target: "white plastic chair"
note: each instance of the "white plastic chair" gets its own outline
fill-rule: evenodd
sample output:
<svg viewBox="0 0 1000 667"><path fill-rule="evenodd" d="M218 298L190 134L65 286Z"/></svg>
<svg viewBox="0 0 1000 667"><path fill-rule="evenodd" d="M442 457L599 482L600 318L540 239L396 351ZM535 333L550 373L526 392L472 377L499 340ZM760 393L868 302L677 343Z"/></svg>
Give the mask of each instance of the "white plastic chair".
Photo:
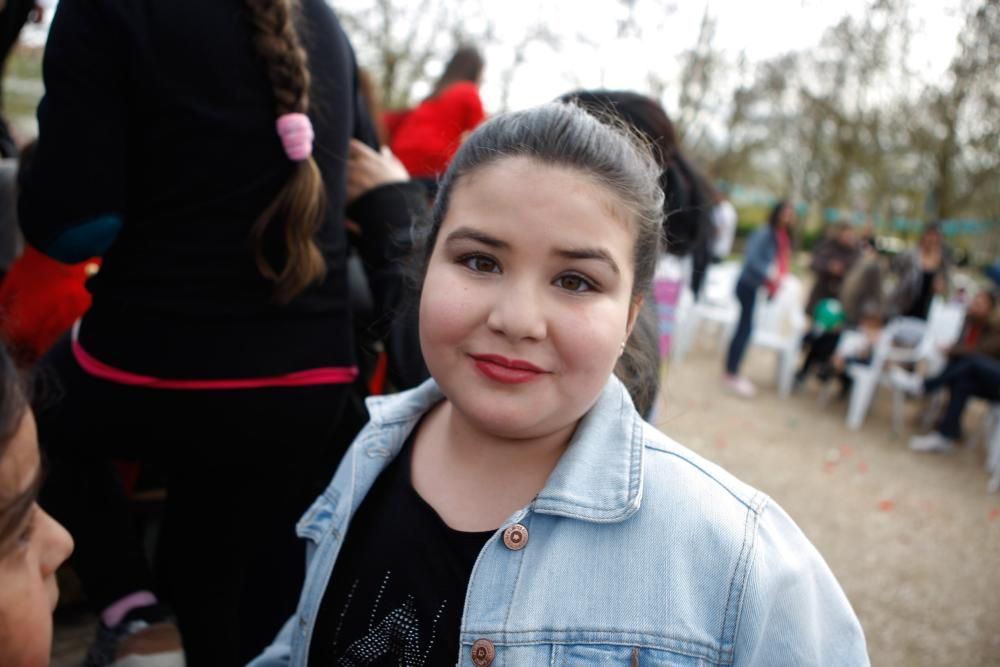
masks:
<svg viewBox="0 0 1000 667"><path fill-rule="evenodd" d="M925 360L927 366L925 370L928 376L935 375L943 369L947 361L946 356L940 351L954 344L959 339L967 308L965 304L954 302L945 302L939 297L934 297L928 316L928 324L929 334L927 354Z"/></svg>
<svg viewBox="0 0 1000 667"><path fill-rule="evenodd" d="M993 403L984 419L985 423L986 443L987 454L986 459L986 469L990 476L987 486L988 493L994 493L1000 490L1000 403Z"/></svg>
<svg viewBox="0 0 1000 667"><path fill-rule="evenodd" d="M741 268L740 262L726 262L709 266L699 301L694 302L688 291L685 307L678 313L676 345L672 346L672 358L679 363L684 359L703 324L711 323L716 325L718 332L718 343L726 343L731 336L739 317L740 307L735 295L735 287Z"/></svg>
<svg viewBox="0 0 1000 667"><path fill-rule="evenodd" d="M939 297L935 297L929 312L924 335L918 348L914 351L909 360L914 363L922 362L924 366L923 375L928 377L936 375L943 370L947 363L947 357L942 351L955 343L960 335L967 307L962 303L946 302ZM906 395L900 387L893 385L893 433L901 433ZM941 404L931 403L933 407L925 412L924 421L932 420Z"/></svg>
<svg viewBox="0 0 1000 667"><path fill-rule="evenodd" d="M852 385L846 421L849 429L856 430L861 428L880 383L889 384L886 372L890 364L915 363L927 354L930 345L928 323L917 318L901 317L890 321L883 330L874 350L869 365L849 364L846 371L852 380ZM894 404L894 430L899 430L902 411L902 393L897 392L893 398L900 404ZM912 341L912 345L901 346L896 343L900 340Z"/></svg>
<svg viewBox="0 0 1000 667"><path fill-rule="evenodd" d="M793 275L787 275L782 280L779 290L773 299L758 298L750 344L773 350L777 353L776 382L780 396L787 397L791 392L802 339L807 325L803 310L802 298L803 290L801 281Z"/></svg>

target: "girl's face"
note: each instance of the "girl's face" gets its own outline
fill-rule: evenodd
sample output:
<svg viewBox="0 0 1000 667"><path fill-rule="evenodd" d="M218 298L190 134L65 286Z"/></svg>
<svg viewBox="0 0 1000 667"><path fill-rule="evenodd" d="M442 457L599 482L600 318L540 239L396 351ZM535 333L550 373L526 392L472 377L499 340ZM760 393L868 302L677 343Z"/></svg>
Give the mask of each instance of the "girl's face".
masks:
<svg viewBox="0 0 1000 667"><path fill-rule="evenodd" d="M524 157L506 158L465 176L456 184L427 269L420 303L420 339L427 367L459 414L477 428L495 436L514 438L543 437L572 426L592 406L610 376L635 319L639 304L632 299L634 228L616 209L613 193L574 169L544 165Z"/></svg>
<svg viewBox="0 0 1000 667"><path fill-rule="evenodd" d="M59 597L54 572L73 550L72 539L65 529L34 503L0 546L0 664L22 667L43 667L49 664L52 629L52 613ZM5 506L32 486L40 473L40 462L35 424L30 411L26 411L19 428L0 462L0 502Z"/></svg>

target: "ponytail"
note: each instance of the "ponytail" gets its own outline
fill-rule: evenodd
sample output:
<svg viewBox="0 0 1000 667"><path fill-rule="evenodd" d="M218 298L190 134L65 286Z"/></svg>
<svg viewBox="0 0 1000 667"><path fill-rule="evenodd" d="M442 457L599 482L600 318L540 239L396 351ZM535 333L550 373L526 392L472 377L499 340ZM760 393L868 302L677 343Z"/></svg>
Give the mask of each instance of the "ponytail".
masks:
<svg viewBox="0 0 1000 667"><path fill-rule="evenodd" d="M287 303L313 283L322 280L326 272L325 260L314 239L320 227L326 204L324 184L316 162L310 156L298 162L289 180L271 203L261 214L251 229L250 236L258 269L263 276L275 283L274 298L279 303ZM299 41L291 14L298 0L244 0L253 27L255 48L266 64L276 103L276 118L292 113L303 114L308 112L310 80L306 53ZM283 223L283 236L285 255L278 267L266 255L264 237L275 232L270 229L276 220Z"/></svg>

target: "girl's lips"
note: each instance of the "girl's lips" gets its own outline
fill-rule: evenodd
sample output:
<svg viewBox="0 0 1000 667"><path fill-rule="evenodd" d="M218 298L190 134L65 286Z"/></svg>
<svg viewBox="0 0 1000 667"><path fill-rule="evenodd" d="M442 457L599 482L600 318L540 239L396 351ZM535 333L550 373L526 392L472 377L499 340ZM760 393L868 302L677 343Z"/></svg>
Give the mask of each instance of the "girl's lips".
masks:
<svg viewBox="0 0 1000 667"><path fill-rule="evenodd" d="M516 384L528 382L544 375L546 371L524 360L513 360L497 355L470 355L477 369L487 377L492 380L506 384Z"/></svg>

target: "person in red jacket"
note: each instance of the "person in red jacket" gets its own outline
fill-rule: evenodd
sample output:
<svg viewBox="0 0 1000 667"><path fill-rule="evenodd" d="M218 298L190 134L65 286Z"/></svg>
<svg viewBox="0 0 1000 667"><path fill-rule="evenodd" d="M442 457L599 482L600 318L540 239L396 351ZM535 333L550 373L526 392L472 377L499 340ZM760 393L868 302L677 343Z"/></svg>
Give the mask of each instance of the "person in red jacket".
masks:
<svg viewBox="0 0 1000 667"><path fill-rule="evenodd" d="M484 61L475 47L463 46L456 51L428 97L402 119L392 136L391 149L414 179L432 179L443 173L464 137L486 118L479 93Z"/></svg>

